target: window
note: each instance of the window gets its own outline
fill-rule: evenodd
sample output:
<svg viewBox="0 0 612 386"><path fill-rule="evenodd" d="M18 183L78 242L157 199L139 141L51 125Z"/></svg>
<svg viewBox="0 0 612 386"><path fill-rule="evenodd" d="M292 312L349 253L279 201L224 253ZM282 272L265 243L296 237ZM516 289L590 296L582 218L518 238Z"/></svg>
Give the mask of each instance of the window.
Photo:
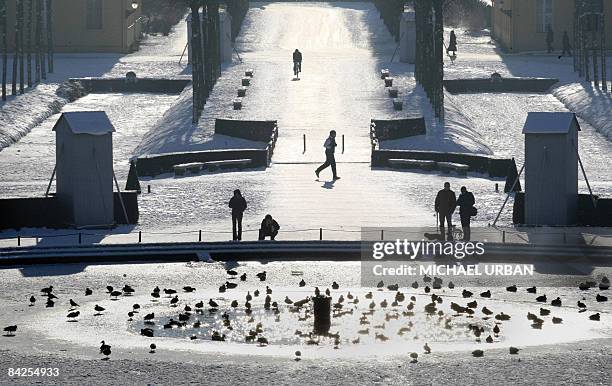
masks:
<svg viewBox="0 0 612 386"><path fill-rule="evenodd" d="M102 12L103 14L103 0L86 0L86 25L87 29L94 30L102 29L103 27Z"/></svg>
<svg viewBox="0 0 612 386"><path fill-rule="evenodd" d="M536 0L536 14L537 22L536 20L537 28L537 32L543 33L547 31L547 27L549 24L552 28L553 22L553 0Z"/></svg>

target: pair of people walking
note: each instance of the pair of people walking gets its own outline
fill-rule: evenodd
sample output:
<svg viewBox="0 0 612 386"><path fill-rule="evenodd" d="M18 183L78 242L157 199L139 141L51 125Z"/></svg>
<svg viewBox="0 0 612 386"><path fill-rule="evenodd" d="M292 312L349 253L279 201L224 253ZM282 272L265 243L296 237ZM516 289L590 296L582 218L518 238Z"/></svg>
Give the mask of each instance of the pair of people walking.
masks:
<svg viewBox="0 0 612 386"><path fill-rule="evenodd" d="M239 189L235 189L233 197L229 200L229 206L232 212L232 221L233 241L242 241L242 225L243 215L247 208L247 202ZM280 226L277 221L273 219L271 215L268 213L262 221L259 231L259 240L264 240L266 237L270 237L274 241L279 232Z"/></svg>
<svg viewBox="0 0 612 386"><path fill-rule="evenodd" d="M438 216L440 233L443 237L445 234L445 225L449 226L447 236L450 241L453 238L452 233L453 229L452 222L452 216L455 211L457 206L459 206L459 211L463 233L463 241L470 241L471 237L471 229L470 225L472 217L476 215L475 200L474 196L465 186L461 187L461 194L457 200L455 192L450 189L450 183L445 181L443 189L439 191L436 197L434 208Z"/></svg>

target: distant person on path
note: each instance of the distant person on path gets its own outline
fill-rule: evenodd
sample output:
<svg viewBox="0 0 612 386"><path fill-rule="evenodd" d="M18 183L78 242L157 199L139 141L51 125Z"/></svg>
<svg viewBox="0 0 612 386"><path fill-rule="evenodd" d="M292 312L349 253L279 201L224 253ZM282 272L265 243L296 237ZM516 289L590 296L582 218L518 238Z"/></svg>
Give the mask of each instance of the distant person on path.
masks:
<svg viewBox="0 0 612 386"><path fill-rule="evenodd" d="M447 50L447 55L450 55L450 52L454 53L452 55L452 56L456 56L457 48L457 40L456 35L454 30L452 30L450 34L450 41Z"/></svg>
<svg viewBox="0 0 612 386"><path fill-rule="evenodd" d="M318 179L321 171L325 169L330 166L332 169L333 179L337 180L341 178L337 176L336 166L335 155L334 155L337 144L335 140L336 134L336 130L331 130L329 136L326 140L324 144L325 149L326 161L320 167L316 169L315 173Z"/></svg>
<svg viewBox="0 0 612 386"><path fill-rule="evenodd" d="M573 55L572 54L569 35L568 35L567 31L564 31L563 39L562 44L563 42L563 47L562 52L558 59L561 59L567 52L567 55L571 57Z"/></svg>
<svg viewBox="0 0 612 386"><path fill-rule="evenodd" d="M234 196L229 200L229 206L232 210L232 218L233 240L236 241L240 241L242 234L242 222L243 214L247 207L247 202L241 194L240 190L236 189L234 192Z"/></svg>
<svg viewBox="0 0 612 386"><path fill-rule="evenodd" d="M546 34L546 38L547 50L549 54L554 50L553 46L554 38L554 33L550 25L550 24L547 25Z"/></svg>
<svg viewBox="0 0 612 386"><path fill-rule="evenodd" d="M457 205L460 209L459 212L464 236L462 241L470 241L471 236L471 232L470 225L471 217L475 215L475 207L474 209L475 200L474 195L470 192L469 192L465 186L461 186L461 193L457 201Z"/></svg>
<svg viewBox="0 0 612 386"><path fill-rule="evenodd" d="M299 73L303 70L301 70L302 62L302 54L297 48L293 53L293 59L294 65L293 69L295 77L299 77Z"/></svg>
<svg viewBox="0 0 612 386"><path fill-rule="evenodd" d="M271 240L275 240L275 237L278 235L280 227L276 220L274 220L270 214L267 214L261 223L261 227L259 231L259 240L265 240L265 238L269 236Z"/></svg>
<svg viewBox="0 0 612 386"><path fill-rule="evenodd" d="M438 215L440 228L440 232L443 236L445 232L445 219L448 226L448 232L449 238L452 238L452 215L455 210L457 202L455 193L450 188L450 183L445 181L444 185L444 189L440 190L437 194L435 201L435 210Z"/></svg>

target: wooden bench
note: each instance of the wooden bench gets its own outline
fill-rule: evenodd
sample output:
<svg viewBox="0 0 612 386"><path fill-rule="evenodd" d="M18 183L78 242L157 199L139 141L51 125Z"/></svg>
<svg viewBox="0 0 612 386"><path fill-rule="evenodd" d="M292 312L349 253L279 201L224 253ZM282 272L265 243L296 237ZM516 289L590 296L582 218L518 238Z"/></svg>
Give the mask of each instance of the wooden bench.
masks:
<svg viewBox="0 0 612 386"><path fill-rule="evenodd" d="M393 101L393 105L394 109L400 111L398 110L403 110L403 101L399 98L394 98Z"/></svg>
<svg viewBox="0 0 612 386"><path fill-rule="evenodd" d="M236 98L232 100L233 105L233 109L236 110L241 110L243 106L242 99L243 98Z"/></svg>
<svg viewBox="0 0 612 386"><path fill-rule="evenodd" d="M203 164L204 163L189 163L185 164L181 164L175 165L173 167L175 175L176 176L182 176L186 174L188 172L192 174L197 174L202 170Z"/></svg>
<svg viewBox="0 0 612 386"><path fill-rule="evenodd" d="M393 86L393 82L394 78L390 77L386 77L384 80L385 84L385 87L391 87Z"/></svg>
<svg viewBox="0 0 612 386"><path fill-rule="evenodd" d="M389 87L388 92L389 97L393 98L397 98L399 95L399 90L396 88L390 88Z"/></svg>
<svg viewBox="0 0 612 386"><path fill-rule="evenodd" d="M381 79L384 79L390 76L390 72L389 69L382 69L381 72Z"/></svg>
<svg viewBox="0 0 612 386"><path fill-rule="evenodd" d="M458 174L463 176L467 175L468 169L469 171L469 166L464 164L455 163L449 162L437 162L437 165L440 170L445 173L449 173L452 171L456 172Z"/></svg>
<svg viewBox="0 0 612 386"><path fill-rule="evenodd" d="M247 77L243 77L241 82L242 86L249 86L250 84L250 82L251 78Z"/></svg>
<svg viewBox="0 0 612 386"><path fill-rule="evenodd" d="M205 168L209 171L213 171L224 168L237 167L243 167L247 166L252 163L252 159L234 159L232 160L209 161L203 163L203 168Z"/></svg>
<svg viewBox="0 0 612 386"><path fill-rule="evenodd" d="M237 94L238 97L245 97L246 95L247 88L243 86L238 89Z"/></svg>
<svg viewBox="0 0 612 386"><path fill-rule="evenodd" d="M254 75L254 70L252 69L247 69L245 72L245 76L247 77L251 77L251 79Z"/></svg>
<svg viewBox="0 0 612 386"><path fill-rule="evenodd" d="M436 166L436 162L431 160L402 159L389 159L388 161L390 165L404 168L409 169L419 169L429 171L434 170Z"/></svg>

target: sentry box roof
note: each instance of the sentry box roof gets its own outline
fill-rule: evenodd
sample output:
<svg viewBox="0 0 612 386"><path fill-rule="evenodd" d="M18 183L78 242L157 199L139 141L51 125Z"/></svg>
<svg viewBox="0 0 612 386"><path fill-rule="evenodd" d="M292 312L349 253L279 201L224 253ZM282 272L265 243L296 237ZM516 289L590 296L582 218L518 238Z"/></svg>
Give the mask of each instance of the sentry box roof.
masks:
<svg viewBox="0 0 612 386"><path fill-rule="evenodd" d="M104 135L116 131L105 112L101 111L81 111L79 112L64 112L55 125L52 131L56 131L57 128L63 121L74 134Z"/></svg>
<svg viewBox="0 0 612 386"><path fill-rule="evenodd" d="M579 132L581 130L578 122L574 113L568 112L529 112L523 129L523 134L567 134L574 125Z"/></svg>

